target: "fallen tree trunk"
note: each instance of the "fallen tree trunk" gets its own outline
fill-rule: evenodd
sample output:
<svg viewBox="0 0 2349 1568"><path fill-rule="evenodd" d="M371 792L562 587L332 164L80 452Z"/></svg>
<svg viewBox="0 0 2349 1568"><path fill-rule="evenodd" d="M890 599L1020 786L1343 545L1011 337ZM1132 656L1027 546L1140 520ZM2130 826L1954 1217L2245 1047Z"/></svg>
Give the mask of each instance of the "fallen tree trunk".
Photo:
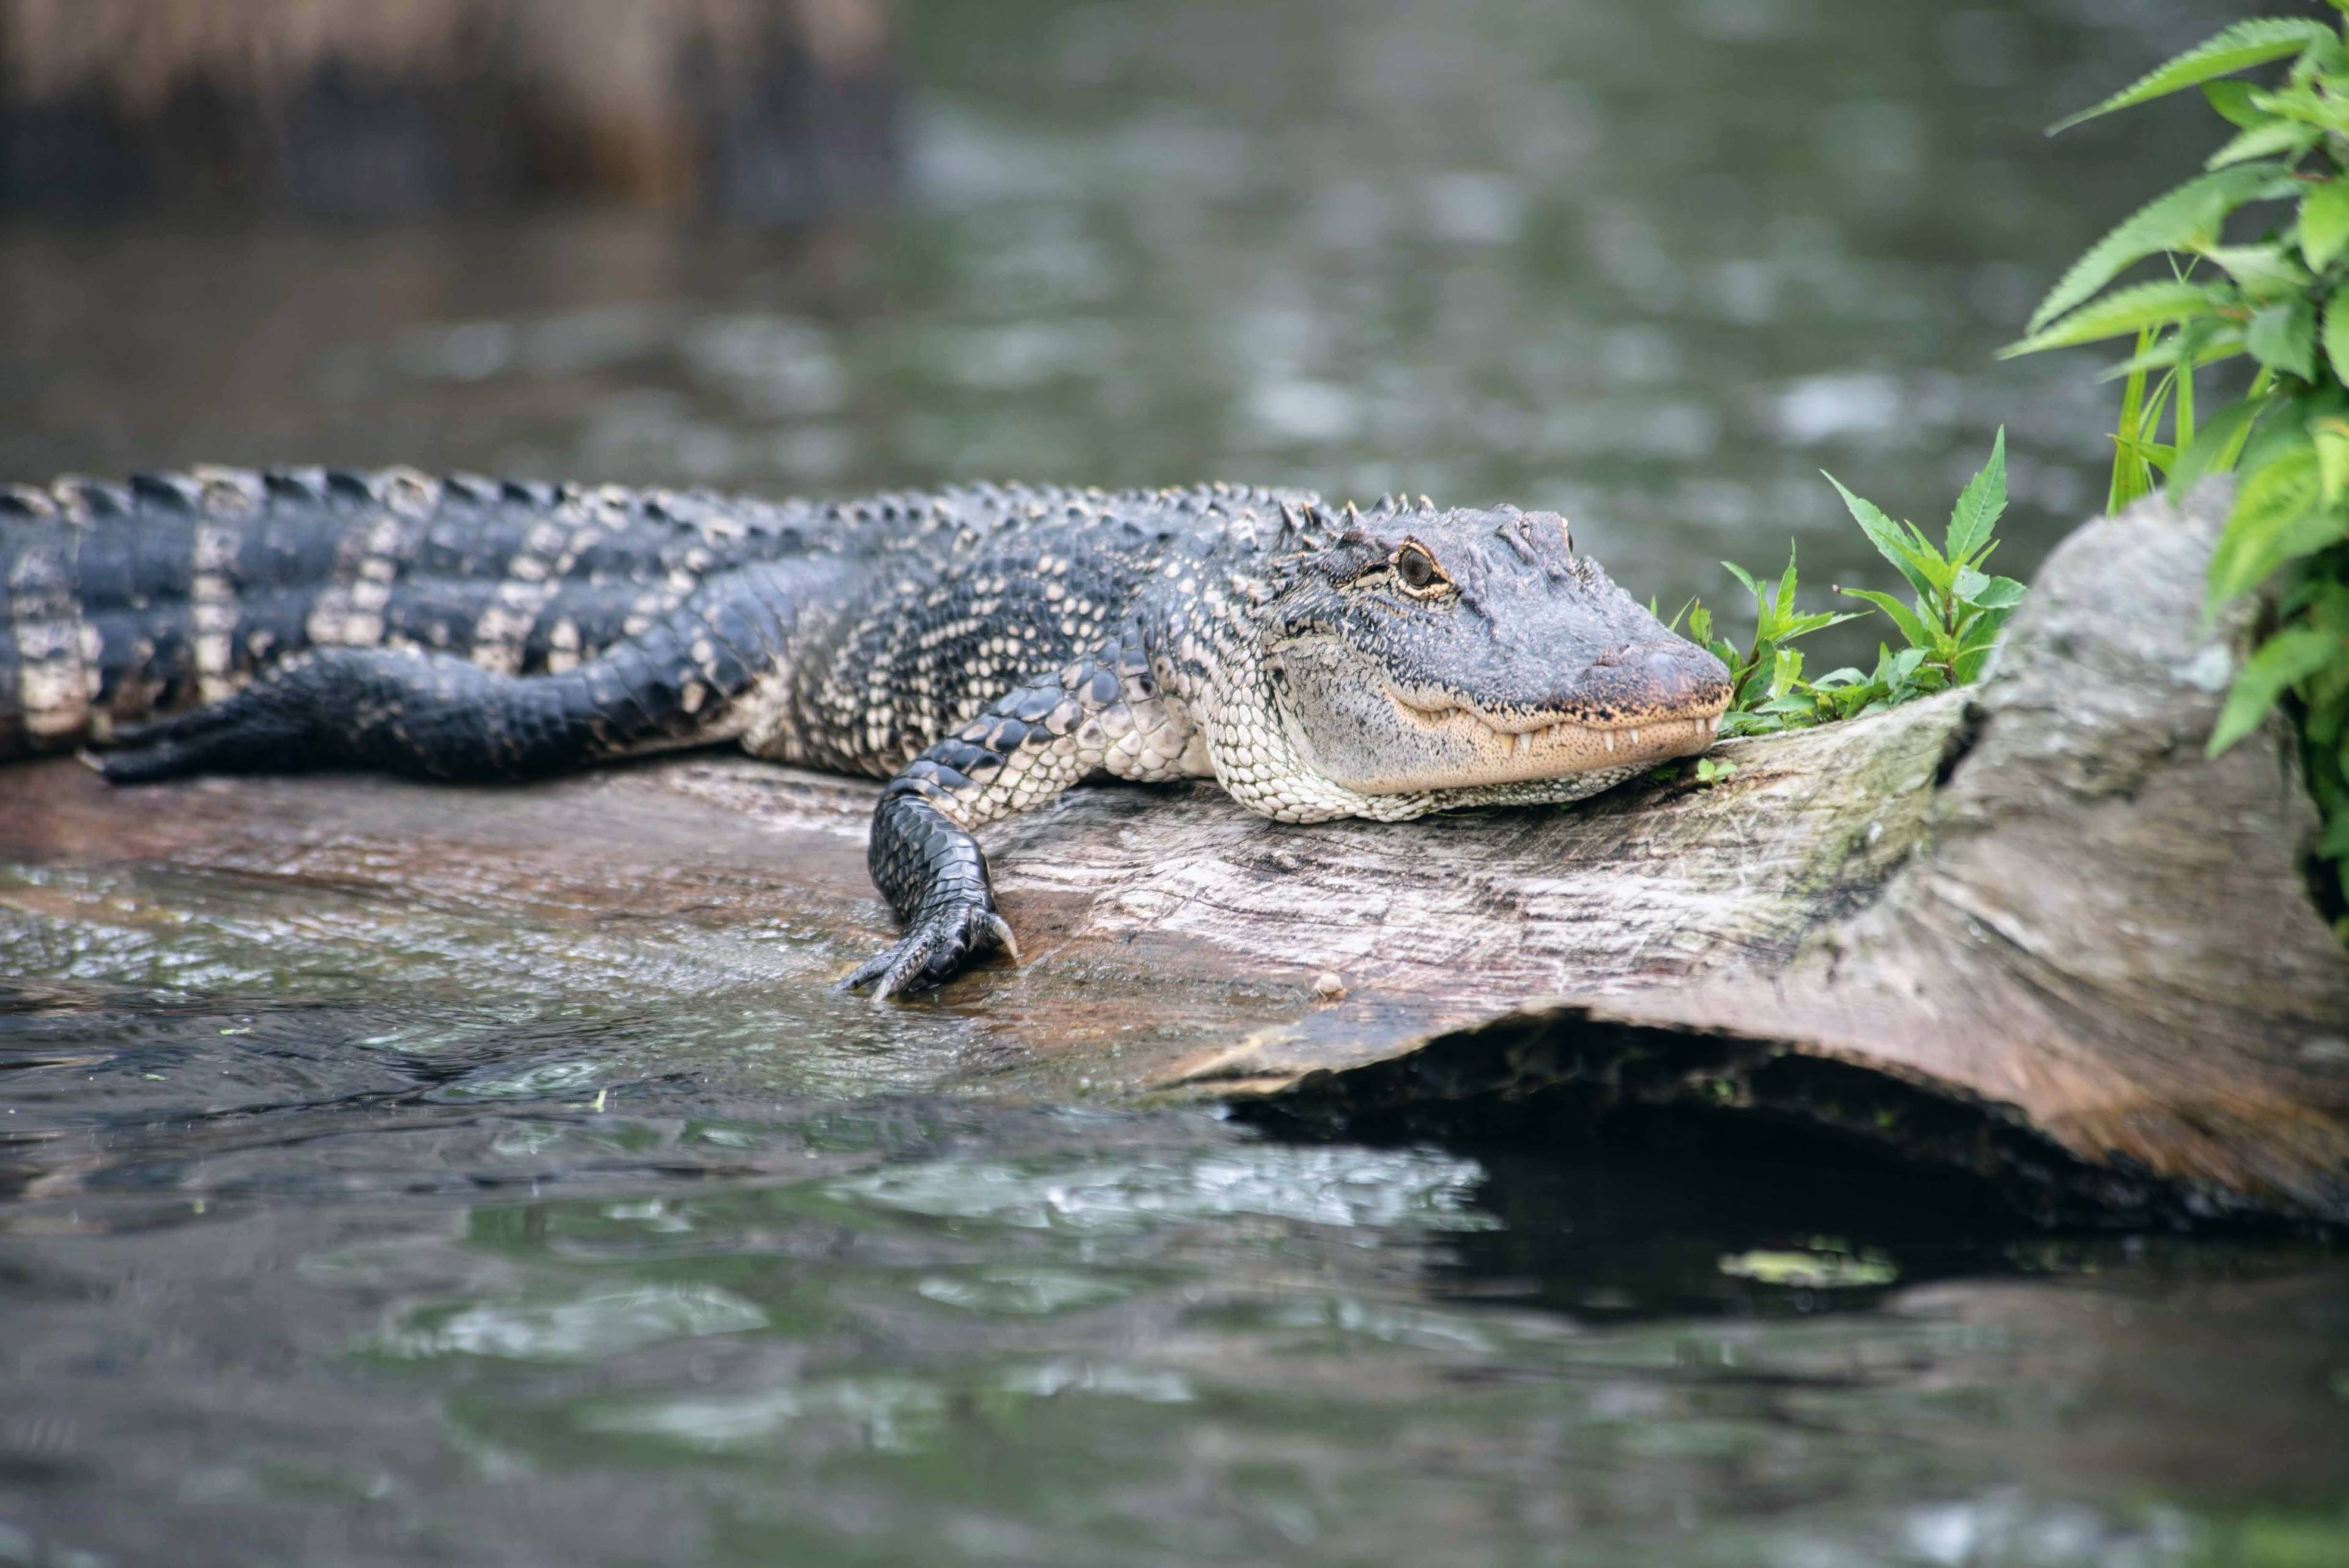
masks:
<svg viewBox="0 0 2349 1568"><path fill-rule="evenodd" d="M1319 1116L1556 1092L1785 1117L2070 1199L2349 1218L2349 966L2297 863L2315 828L2281 723L2215 761L2201 753L2232 670L2243 617L2199 629L2200 583L2221 510L2209 495L2182 517L2156 503L2080 529L2049 561L1983 686L1833 727L1725 745L1730 781L1644 784L1573 809L1458 814L1410 824L1286 827L1249 816L1211 789L1083 790L989 835L999 894L1029 958L978 972L914 1011L936 1046L874 1062L869 1088L952 1082L1046 1094L1207 1093ZM212 780L122 796L67 762L0 773L0 970L52 984L189 975L299 993L345 983L363 950L368 985L425 990L789 991L802 1009L861 1009L816 989L887 934L861 864L869 787L733 759L688 758L528 789L460 791L350 779ZM187 879L224 876L276 913L238 925Z"/></svg>

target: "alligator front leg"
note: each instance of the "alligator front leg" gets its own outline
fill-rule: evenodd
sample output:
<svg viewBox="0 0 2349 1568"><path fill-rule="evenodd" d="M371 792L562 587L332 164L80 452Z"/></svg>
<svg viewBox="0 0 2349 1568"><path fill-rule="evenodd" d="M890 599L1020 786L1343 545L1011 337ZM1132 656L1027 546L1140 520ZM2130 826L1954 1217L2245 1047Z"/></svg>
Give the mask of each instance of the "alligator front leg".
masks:
<svg viewBox="0 0 2349 1568"><path fill-rule="evenodd" d="M1137 632L1120 644L1001 697L989 711L924 751L887 784L874 820L867 861L874 882L907 928L900 941L859 966L839 984L843 991L872 984L875 999L941 984L974 959L999 947L1018 957L1015 937L996 907L985 856L971 833L977 827L1041 805L1088 776L1104 772L1142 780L1183 774L1190 726L1157 691Z"/></svg>

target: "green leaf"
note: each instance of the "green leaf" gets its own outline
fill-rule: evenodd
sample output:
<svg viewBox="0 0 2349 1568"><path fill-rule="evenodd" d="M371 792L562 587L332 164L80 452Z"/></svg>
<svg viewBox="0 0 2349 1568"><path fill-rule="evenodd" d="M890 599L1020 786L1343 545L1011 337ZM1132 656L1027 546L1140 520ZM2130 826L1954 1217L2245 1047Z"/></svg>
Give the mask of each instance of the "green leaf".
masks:
<svg viewBox="0 0 2349 1568"><path fill-rule="evenodd" d="M2323 345L2327 361L2336 378L2349 383L2349 284L2345 284L2334 290L2327 299L2324 309Z"/></svg>
<svg viewBox="0 0 2349 1568"><path fill-rule="evenodd" d="M1951 672L1959 683L1970 682L1978 676L1988 659L2003 626L2012 616L2011 608L1982 612L1971 618L1951 660Z"/></svg>
<svg viewBox="0 0 2349 1568"><path fill-rule="evenodd" d="M2020 604L2027 592L2026 585L2016 580L2002 576L1992 576L1988 581L1988 585L1980 593L1969 598L1968 602L1983 610L2009 610Z"/></svg>
<svg viewBox="0 0 2349 1568"><path fill-rule="evenodd" d="M2199 368L2244 353L2242 330L2232 324L2207 319L2193 323L2163 338L2154 347L2100 371L2098 380L2110 381L2144 371L2174 368L2190 354L2193 364Z"/></svg>
<svg viewBox="0 0 2349 1568"><path fill-rule="evenodd" d="M1977 593L1987 591L1991 580L1987 575L1970 566L1961 566L1956 571L1951 586L1952 594L1961 602L1971 604Z"/></svg>
<svg viewBox="0 0 2349 1568"><path fill-rule="evenodd" d="M2207 603L2212 609L2257 585L2282 562L2312 552L2342 537L2342 516L2321 506L2321 475L2313 444L2303 435L2297 443L2246 474L2210 565Z"/></svg>
<svg viewBox="0 0 2349 1568"><path fill-rule="evenodd" d="M1952 562L1971 559L1978 546L1987 542L2006 505L2004 431L2002 424L1994 438L1992 450L1984 467L1969 480L1955 505L1945 537L1944 555Z"/></svg>
<svg viewBox="0 0 2349 1568"><path fill-rule="evenodd" d="M2307 271L2280 243L2242 246L2205 246L2198 253L2222 267L2253 301L2267 302L2294 292L2304 290L2312 280Z"/></svg>
<svg viewBox="0 0 2349 1568"><path fill-rule="evenodd" d="M2230 470L2256 418L2271 406L2266 398L2246 399L2230 406L2204 420L2186 451L2180 454L2168 477L2171 493L2182 497L2208 474Z"/></svg>
<svg viewBox="0 0 2349 1568"><path fill-rule="evenodd" d="M2287 164L2295 162L2323 137L2323 129L2304 121L2271 116L2238 133L2206 160L2205 169L2217 170L2251 160L2279 157Z"/></svg>
<svg viewBox="0 0 2349 1568"><path fill-rule="evenodd" d="M2303 88L2295 87L2272 91L2255 93L2251 100L2255 108L2284 119L2336 133L2349 131L2349 111L2336 97L2317 94Z"/></svg>
<svg viewBox="0 0 2349 1568"><path fill-rule="evenodd" d="M1769 690L1774 700L1783 698L1799 680L1803 661L1801 651L1781 648L1775 655L1770 679Z"/></svg>
<svg viewBox="0 0 2349 1568"><path fill-rule="evenodd" d="M1761 591L1754 580L1744 569L1732 562L1723 562L1722 565L1759 602L1761 598Z"/></svg>
<svg viewBox="0 0 2349 1568"><path fill-rule="evenodd" d="M2334 416L2312 420L2309 427L2318 469L2320 504L2329 508L2338 505L2349 490L2349 420Z"/></svg>
<svg viewBox="0 0 2349 1568"><path fill-rule="evenodd" d="M2034 334L2053 319L2086 300L2134 263L2165 250L2188 250L2217 242L2222 220L2233 208L2267 193L2275 180L2287 171L2282 164L2273 162L2235 166L2199 176L2153 200L2115 227L2074 263L2031 315L2025 330Z"/></svg>
<svg viewBox="0 0 2349 1568"><path fill-rule="evenodd" d="M2141 330L2212 315L2240 300L2231 287L2166 280L2126 288L2080 308L2044 330L1998 350L1998 357L2006 358L2119 336Z"/></svg>
<svg viewBox="0 0 2349 1568"><path fill-rule="evenodd" d="M1837 592L1870 603L1893 620L1912 649L1928 650L1934 642L1933 633L1916 612L1889 595L1877 591L1840 589Z"/></svg>
<svg viewBox="0 0 2349 1568"><path fill-rule="evenodd" d="M2251 99L2258 89L2249 83L2237 81L2210 81L2203 85L2202 91L2211 107L2221 118L2240 128L2250 129L2270 121L2275 117L2252 106Z"/></svg>
<svg viewBox="0 0 2349 1568"><path fill-rule="evenodd" d="M2064 119L2050 129L2050 135L2108 113L2333 41L2335 34L2327 25L2309 18L2261 18L2237 24L2151 71L2137 82L2090 108Z"/></svg>
<svg viewBox="0 0 2349 1568"><path fill-rule="evenodd" d="M2336 179L2313 187L2302 201L2299 211L2299 236L2302 253L2310 268L2321 272L2333 261L2349 242L2349 182Z"/></svg>
<svg viewBox="0 0 2349 1568"><path fill-rule="evenodd" d="M1793 617L1783 624L1780 634L1775 641L1787 642L1818 630L1850 620L1859 618L1857 613L1832 614L1814 613Z"/></svg>
<svg viewBox="0 0 2349 1568"><path fill-rule="evenodd" d="M2255 312L2245 330L2246 347L2257 360L2274 369L2312 382L2315 377L2316 319L2314 305L2304 295L2265 306Z"/></svg>
<svg viewBox="0 0 2349 1568"><path fill-rule="evenodd" d="M1879 553L1898 568L1921 596L1931 593L1934 585L1922 562L1899 528L1878 508L1850 491L1830 474L1825 475L1843 498L1848 510Z"/></svg>
<svg viewBox="0 0 2349 1568"><path fill-rule="evenodd" d="M2251 733L2287 689L2337 658L2349 658L2349 645L2330 633L2312 628L2294 628L2277 634L2252 655L2232 686L2207 748L2208 755L2217 757Z"/></svg>

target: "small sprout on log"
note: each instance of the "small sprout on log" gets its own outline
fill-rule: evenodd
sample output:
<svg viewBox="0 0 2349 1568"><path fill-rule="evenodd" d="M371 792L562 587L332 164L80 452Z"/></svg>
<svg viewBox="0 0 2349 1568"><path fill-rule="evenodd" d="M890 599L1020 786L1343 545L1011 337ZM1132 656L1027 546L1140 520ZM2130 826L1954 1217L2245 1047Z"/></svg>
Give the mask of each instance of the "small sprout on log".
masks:
<svg viewBox="0 0 2349 1568"><path fill-rule="evenodd" d="M1906 645L1897 653L1882 643L1872 672L1847 666L1808 678L1795 640L1829 626L1860 618L1866 613L1799 613L1795 606L1799 580L1793 550L1783 573L1773 583L1728 562L1722 563L1753 598L1757 620L1752 645L1744 650L1715 633L1714 614L1693 599L1670 623L1676 630L1684 617L1691 635L1732 669L1733 697L1719 731L1722 738L1774 733L1854 717L1966 684L1979 676L1998 633L2025 593L2023 583L1980 569L1998 542L1992 532L2007 502L2002 427L1987 462L1961 492L1939 547L1915 524L1897 521L1826 475L1871 543L1915 592L1909 603L1876 590L1836 590L1867 603L1891 621Z"/></svg>
<svg viewBox="0 0 2349 1568"><path fill-rule="evenodd" d="M1736 762L1707 757L1697 759L1695 776L1698 784L1708 787L1726 781L1740 770Z"/></svg>

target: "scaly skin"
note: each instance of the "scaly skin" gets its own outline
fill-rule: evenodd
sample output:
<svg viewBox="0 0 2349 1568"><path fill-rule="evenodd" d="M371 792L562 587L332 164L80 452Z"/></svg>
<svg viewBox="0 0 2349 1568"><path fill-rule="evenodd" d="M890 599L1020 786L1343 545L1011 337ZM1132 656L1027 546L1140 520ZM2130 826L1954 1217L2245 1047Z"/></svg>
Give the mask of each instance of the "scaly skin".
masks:
<svg viewBox="0 0 2349 1568"><path fill-rule="evenodd" d="M988 950L1012 947L974 830L1100 776L1145 782L1210 776L1246 807L1279 820L1399 820L1460 806L1576 799L1710 742L1729 691L1721 664L1660 624L1574 552L1563 518L1517 511L1439 511L1423 500L1332 511L1309 494L1223 485L1137 493L985 485L824 504L379 473L198 471L0 490L0 756L91 746L109 779L127 783L204 772L352 765L439 779L527 779L660 749L734 741L759 757L889 779L875 814L869 865L905 935L842 982L885 995L937 984Z"/></svg>

